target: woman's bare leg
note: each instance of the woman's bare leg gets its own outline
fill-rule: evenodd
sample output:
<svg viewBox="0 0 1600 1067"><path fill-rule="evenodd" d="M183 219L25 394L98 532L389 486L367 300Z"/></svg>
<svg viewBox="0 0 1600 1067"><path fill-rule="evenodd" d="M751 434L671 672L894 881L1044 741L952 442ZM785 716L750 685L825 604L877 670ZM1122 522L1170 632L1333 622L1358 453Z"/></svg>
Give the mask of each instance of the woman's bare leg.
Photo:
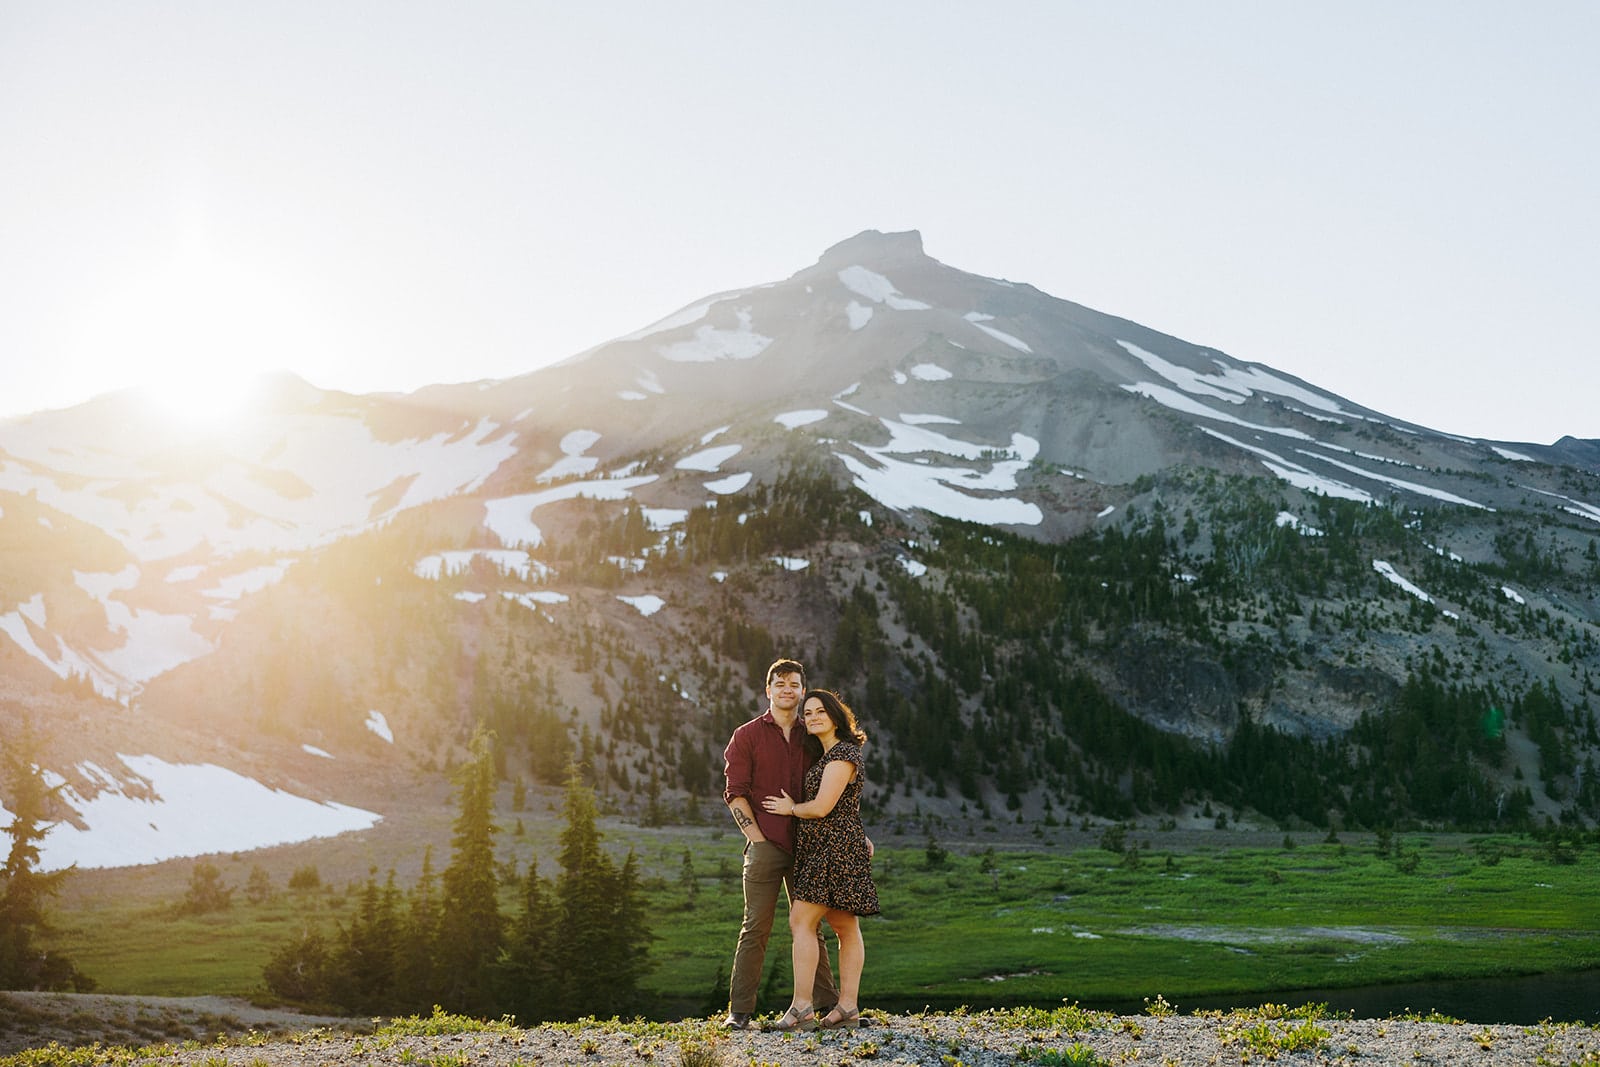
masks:
<svg viewBox="0 0 1600 1067"><path fill-rule="evenodd" d="M805 901L791 900L789 919L792 938L792 966L794 981L791 1006L799 1011L812 1005L814 977L820 956L818 932L821 920L828 910L822 905Z"/></svg>
<svg viewBox="0 0 1600 1067"><path fill-rule="evenodd" d="M860 982L865 960L864 942L860 930L858 917L852 913L829 909L826 913L826 920L837 936L839 944L839 969L840 973L838 1011L858 1011ZM796 965L800 963L797 948Z"/></svg>

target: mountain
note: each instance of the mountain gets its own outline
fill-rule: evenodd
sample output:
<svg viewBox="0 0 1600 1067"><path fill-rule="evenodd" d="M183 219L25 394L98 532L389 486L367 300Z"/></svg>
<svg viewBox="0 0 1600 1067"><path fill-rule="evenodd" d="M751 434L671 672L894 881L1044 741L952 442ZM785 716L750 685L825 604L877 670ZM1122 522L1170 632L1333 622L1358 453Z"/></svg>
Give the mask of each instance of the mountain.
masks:
<svg viewBox="0 0 1600 1067"><path fill-rule="evenodd" d="M475 722L498 730L508 779L553 782L578 757L619 809L647 784L653 819L716 806L722 741L756 706L762 668L776 653L797 654L855 703L872 731L879 818L1214 818L1214 813L1314 825L1597 818L1593 700L1600 657L1600 441L1488 442L1444 434L1357 404L1299 379L1013 283L965 273L926 256L919 234L865 232L786 280L711 296L635 333L523 376L368 397L323 391L286 375L228 427L204 432L157 420L130 393L0 423L0 717L31 723L71 810L45 844L51 862L118 863L370 826L415 776L440 777ZM254 838L213 814L227 804L276 812Z"/></svg>

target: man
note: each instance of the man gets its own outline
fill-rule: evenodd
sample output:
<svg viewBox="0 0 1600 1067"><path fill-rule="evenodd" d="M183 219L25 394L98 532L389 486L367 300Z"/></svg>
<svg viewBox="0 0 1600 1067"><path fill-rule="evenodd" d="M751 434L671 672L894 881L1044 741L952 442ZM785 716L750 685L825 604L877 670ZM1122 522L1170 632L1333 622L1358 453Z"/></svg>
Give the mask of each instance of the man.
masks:
<svg viewBox="0 0 1600 1067"><path fill-rule="evenodd" d="M780 888L792 893L794 819L765 812L760 800L786 791L791 797L802 797L808 760L804 746L805 730L798 714L806 689L804 666L792 659L779 659L768 668L766 684L767 712L735 729L725 751L726 784L724 798L746 839L743 867L744 913L731 975L729 1013L723 1025L735 1030L750 1030ZM838 1000L828 954L819 926L819 953L813 991L819 1017Z"/></svg>

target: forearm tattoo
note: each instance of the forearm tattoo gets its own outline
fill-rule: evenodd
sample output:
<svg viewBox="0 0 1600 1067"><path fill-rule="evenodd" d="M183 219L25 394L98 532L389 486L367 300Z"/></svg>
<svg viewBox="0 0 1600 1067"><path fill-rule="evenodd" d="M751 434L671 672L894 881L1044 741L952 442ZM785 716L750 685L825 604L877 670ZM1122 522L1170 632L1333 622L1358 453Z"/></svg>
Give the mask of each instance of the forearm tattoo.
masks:
<svg viewBox="0 0 1600 1067"><path fill-rule="evenodd" d="M741 809L736 808L732 808L732 813L737 825L740 827L741 831L749 827L753 822L752 818Z"/></svg>

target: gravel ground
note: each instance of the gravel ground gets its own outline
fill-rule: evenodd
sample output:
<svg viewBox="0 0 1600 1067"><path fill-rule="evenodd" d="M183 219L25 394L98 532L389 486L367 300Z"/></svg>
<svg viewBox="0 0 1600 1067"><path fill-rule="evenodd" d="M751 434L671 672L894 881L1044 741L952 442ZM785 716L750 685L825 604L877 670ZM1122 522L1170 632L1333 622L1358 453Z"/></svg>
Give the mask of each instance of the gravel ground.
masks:
<svg viewBox="0 0 1600 1067"><path fill-rule="evenodd" d="M195 1003L216 997L165 1001L168 1013L203 1008L211 1025L232 1020L239 1028L215 1031L200 1044L143 1057L143 1063L209 1067L388 1067L503 1067L538 1064L643 1065L670 1067L790 1067L865 1063L981 1067L1026 1063L1219 1065L1244 1063L1383 1065L1473 1065L1479 1067L1579 1064L1600 1067L1600 1028L1568 1024L1525 1026L1420 1021L1271 1018L1260 1012L1157 1016L1119 1016L1084 1012L1082 1030L1057 1016L1035 1016L1026 1027L1018 1015L992 1013L892 1016L871 1013L862 1030L796 1034L723 1032L707 1021L666 1024L593 1023L523 1029L498 1026L479 1032L403 1036L388 1032L357 1034L331 1026L351 1022L260 1011L243 1002ZM236 1035L217 1042L217 1031Z"/></svg>

